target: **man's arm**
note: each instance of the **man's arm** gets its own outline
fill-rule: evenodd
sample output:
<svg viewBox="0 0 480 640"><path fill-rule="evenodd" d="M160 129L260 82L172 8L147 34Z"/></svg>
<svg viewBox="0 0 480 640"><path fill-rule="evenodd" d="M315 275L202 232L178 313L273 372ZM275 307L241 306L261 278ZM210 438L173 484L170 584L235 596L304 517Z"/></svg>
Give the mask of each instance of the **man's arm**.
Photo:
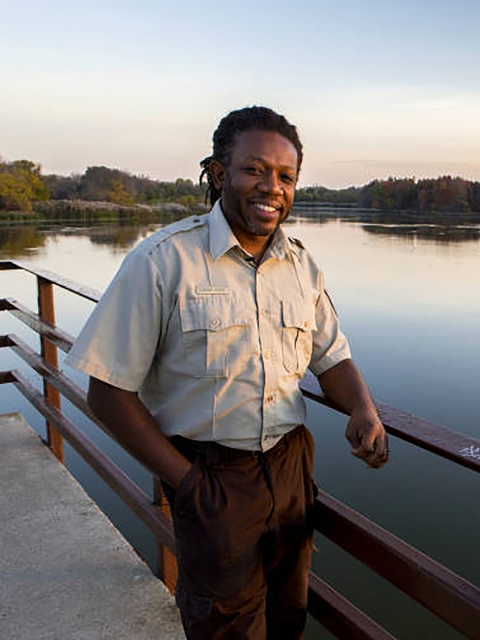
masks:
<svg viewBox="0 0 480 640"><path fill-rule="evenodd" d="M369 467L380 468L388 461L388 439L365 382L362 376L352 360L348 359L342 361L319 376L319 382L326 396L350 416L346 431L346 437L352 447L352 454L365 461Z"/></svg>
<svg viewBox="0 0 480 640"><path fill-rule="evenodd" d="M176 490L191 467L191 463L175 449L161 432L153 417L138 397L137 393L117 388L91 376L88 393L88 403L93 412L105 425L119 443L138 460L153 473L159 476Z"/></svg>

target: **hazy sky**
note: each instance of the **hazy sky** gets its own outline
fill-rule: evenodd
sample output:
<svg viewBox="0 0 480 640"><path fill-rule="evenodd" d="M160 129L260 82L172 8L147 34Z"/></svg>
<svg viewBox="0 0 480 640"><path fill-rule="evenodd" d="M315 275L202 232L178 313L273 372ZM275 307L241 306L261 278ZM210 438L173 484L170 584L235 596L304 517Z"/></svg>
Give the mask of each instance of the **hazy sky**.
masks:
<svg viewBox="0 0 480 640"><path fill-rule="evenodd" d="M27 158L41 163L45 172L63 173L82 172L90 165L104 165L167 180L183 177L198 180L198 161L210 153L212 132L223 115L234 108L263 103L285 114L299 129L306 152L300 183L336 187L365 183L376 177L436 176L447 173L480 180L480 0L262 0L135 0L84 0L80 2L45 0L0 0L0 155L9 160Z"/></svg>

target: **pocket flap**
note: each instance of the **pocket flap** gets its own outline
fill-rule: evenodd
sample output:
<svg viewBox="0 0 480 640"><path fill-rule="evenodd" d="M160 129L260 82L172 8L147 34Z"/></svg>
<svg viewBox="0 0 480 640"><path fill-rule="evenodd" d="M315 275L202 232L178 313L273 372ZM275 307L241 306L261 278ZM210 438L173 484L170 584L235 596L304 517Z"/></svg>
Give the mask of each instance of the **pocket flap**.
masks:
<svg viewBox="0 0 480 640"><path fill-rule="evenodd" d="M312 305L307 305L302 299L296 301L286 300L282 300L282 319L284 327L293 327L305 331L311 331L316 329L315 311Z"/></svg>
<svg viewBox="0 0 480 640"><path fill-rule="evenodd" d="M184 306L180 308L180 312L182 328L184 332L199 330L217 331L222 330L228 327L245 325L249 323L243 315L239 314L231 298L227 298L223 296L213 296L206 298L199 298L188 300Z"/></svg>

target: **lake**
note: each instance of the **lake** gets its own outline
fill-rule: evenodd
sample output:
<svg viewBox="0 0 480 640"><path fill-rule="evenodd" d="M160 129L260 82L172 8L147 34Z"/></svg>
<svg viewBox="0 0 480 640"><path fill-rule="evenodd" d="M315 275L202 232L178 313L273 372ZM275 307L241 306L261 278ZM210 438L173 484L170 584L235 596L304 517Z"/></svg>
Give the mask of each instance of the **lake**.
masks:
<svg viewBox="0 0 480 640"><path fill-rule="evenodd" d="M445 217L321 211L297 208L286 225L288 234L301 240L308 246L325 273L327 285L351 344L352 352L376 399L480 439L480 218L472 216ZM478 475L391 437L391 461L381 470L368 469L350 454L344 435L346 418L308 401L308 425L316 439L316 478L323 489L473 582L480 586L480 520ZM103 291L129 249L159 226L154 224L146 226L109 225L86 228L70 226L0 226L0 259L17 258L61 274L81 283ZM313 562L316 571L396 636L406 640L452 640L462 637L319 536ZM124 508L77 456L67 448L68 466L124 533L149 560L154 546L149 532L126 515ZM150 492L150 479L141 467L64 401L64 411L132 474L140 485ZM57 323L76 336L92 307L90 303L56 290ZM34 279L26 273L2 272L0 297L15 297L31 308L36 308ZM20 410L39 433L44 434L43 420L11 386L0 386L0 412ZM1 333L14 332L38 348L38 338L5 313L1 318ZM0 369L25 368L15 355L2 350ZM312 623L306 638L331 638L328 633ZM83 375L68 369L67 374L81 385L87 384ZM28 378L37 380L30 369Z"/></svg>

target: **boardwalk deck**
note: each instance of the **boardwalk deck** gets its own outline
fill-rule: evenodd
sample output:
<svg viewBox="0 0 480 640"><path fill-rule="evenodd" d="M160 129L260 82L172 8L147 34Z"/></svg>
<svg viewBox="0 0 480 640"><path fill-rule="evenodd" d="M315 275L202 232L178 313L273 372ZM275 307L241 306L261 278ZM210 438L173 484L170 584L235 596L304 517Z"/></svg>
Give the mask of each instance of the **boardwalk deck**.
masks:
<svg viewBox="0 0 480 640"><path fill-rule="evenodd" d="M34 433L19 414L0 415L0 638L7 640L149 640L182 640L184 636L172 596L161 582L155 578L148 568L75 480Z"/></svg>

